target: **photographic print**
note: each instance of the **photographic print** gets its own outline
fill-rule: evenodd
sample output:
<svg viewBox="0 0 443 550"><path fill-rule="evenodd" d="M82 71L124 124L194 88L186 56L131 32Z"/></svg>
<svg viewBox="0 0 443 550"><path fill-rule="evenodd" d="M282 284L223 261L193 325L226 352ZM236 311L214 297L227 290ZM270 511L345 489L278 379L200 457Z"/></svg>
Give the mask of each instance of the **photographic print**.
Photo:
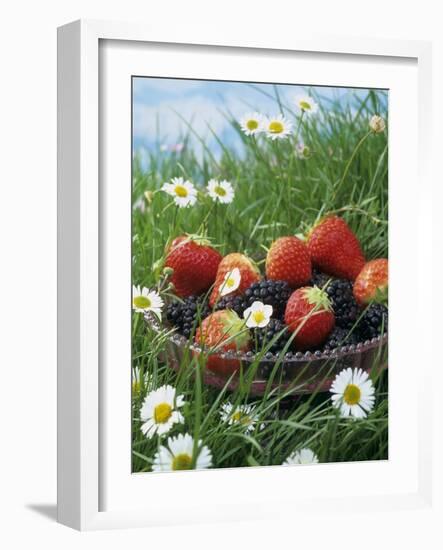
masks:
<svg viewBox="0 0 443 550"><path fill-rule="evenodd" d="M133 76L132 83L132 472L154 472L217 468L280 466L388 459L388 90L290 84L194 80Z"/></svg>

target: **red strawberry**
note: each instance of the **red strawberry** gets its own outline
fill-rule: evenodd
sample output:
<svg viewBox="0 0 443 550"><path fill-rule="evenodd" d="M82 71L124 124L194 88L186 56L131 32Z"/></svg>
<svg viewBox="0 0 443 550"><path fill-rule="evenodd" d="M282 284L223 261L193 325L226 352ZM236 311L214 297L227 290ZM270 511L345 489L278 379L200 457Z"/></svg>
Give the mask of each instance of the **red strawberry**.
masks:
<svg viewBox="0 0 443 550"><path fill-rule="evenodd" d="M175 288L176 294L181 297L186 297L195 294L197 295L209 289L214 282L217 272L218 266L222 258L218 252L209 246L209 242L199 238L192 237L180 236L173 241L167 253L165 266L174 269L171 280Z"/></svg>
<svg viewBox="0 0 443 550"><path fill-rule="evenodd" d="M358 303L362 306L372 301L383 302L387 302L388 286L388 259L376 259L366 263L355 280L353 290L354 296Z"/></svg>
<svg viewBox="0 0 443 550"><path fill-rule="evenodd" d="M233 296L243 293L246 289L254 283L261 279L259 270L253 261L246 256L240 253L230 253L222 259L218 267L215 283L210 298L209 303L211 307L216 303L223 293L227 294L229 289L229 280L225 280L228 274L233 272L236 277L240 276L239 285L232 291L228 294ZM235 271L237 268L238 272Z"/></svg>
<svg viewBox="0 0 443 550"><path fill-rule="evenodd" d="M285 312L285 321L288 326L289 331L297 333L294 338L296 348L303 350L321 345L335 326L335 319L329 298L326 292L314 286L300 288L293 292L288 301Z"/></svg>
<svg viewBox="0 0 443 550"><path fill-rule="evenodd" d="M206 367L212 371L223 375L228 376L237 371L240 367L241 363L239 359L228 359L220 357L221 353L232 350L239 351L248 351L250 348L250 333L245 327L244 321L233 311L229 310L221 310L213 313L204 319L201 325L196 331L195 340L196 344L205 348L205 351L216 347L216 351L207 357ZM226 345L222 343L226 341Z"/></svg>
<svg viewBox="0 0 443 550"><path fill-rule="evenodd" d="M328 274L340 278L344 278L354 280L363 267L365 260L358 240L345 221L337 216L331 216L322 220L313 228L308 236L307 245L313 262L316 267Z"/></svg>
<svg viewBox="0 0 443 550"><path fill-rule="evenodd" d="M311 278L312 272L311 261L307 247L301 240L294 236L282 237L273 242L268 252L266 260L266 275L269 279L286 281L289 285L295 288L299 287L308 283Z"/></svg>

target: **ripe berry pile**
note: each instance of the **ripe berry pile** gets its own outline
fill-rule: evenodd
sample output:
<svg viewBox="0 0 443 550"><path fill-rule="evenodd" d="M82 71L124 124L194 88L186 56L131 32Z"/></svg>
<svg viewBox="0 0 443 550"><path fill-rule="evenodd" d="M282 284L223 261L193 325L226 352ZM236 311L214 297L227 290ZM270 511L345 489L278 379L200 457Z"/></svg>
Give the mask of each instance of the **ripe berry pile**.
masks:
<svg viewBox="0 0 443 550"><path fill-rule="evenodd" d="M356 321L360 311L356 301L353 295L353 286L350 280L342 279L334 279L326 286L326 291L332 303L336 324L338 327L350 329Z"/></svg>
<svg viewBox="0 0 443 550"><path fill-rule="evenodd" d="M267 326L263 328L258 328L254 329L254 338L256 345L256 351L261 351L264 347L268 351L278 354L280 351L284 349L291 335L287 330L285 331L286 326L284 322L278 319L270 319L270 320Z"/></svg>
<svg viewBox="0 0 443 550"><path fill-rule="evenodd" d="M188 338L194 333L197 327L209 314L210 310L203 297L196 297L192 295L185 298L183 302L175 301L171 303L167 306L166 315L167 319L172 325L176 327L179 333Z"/></svg>
<svg viewBox="0 0 443 550"><path fill-rule="evenodd" d="M369 340L380 335L381 331L387 332L388 326L388 311L387 307L381 304L375 303L369 306L363 315L359 324L359 331L364 341L365 340Z"/></svg>
<svg viewBox="0 0 443 550"><path fill-rule="evenodd" d="M292 291L291 287L285 281L266 279L253 284L246 290L244 295L246 299L247 307L252 306L253 302L258 300L265 304L273 306L273 317L280 319L284 317L285 308Z"/></svg>
<svg viewBox="0 0 443 550"><path fill-rule="evenodd" d="M272 243L266 257L264 279L256 263L244 254L233 251L222 258L207 241L193 236L178 237L167 254L166 265L174 270L170 281L183 301L174 301L167 306L166 316L168 321L179 333L203 346L210 346L215 338L220 352L237 350L252 354L266 350L266 358L277 355L285 349L286 355L309 352L319 353L370 340L388 331L388 309L384 304L388 296L388 259L379 258L366 262L358 239L344 220L336 216L327 216L313 227L304 241L294 236L280 237ZM239 362L234 359L216 366L217 360L213 357L212 366L234 371Z"/></svg>
<svg viewBox="0 0 443 550"><path fill-rule="evenodd" d="M357 344L359 340L358 336L355 332L350 332L346 329L336 326L330 334L325 342L322 347L323 350L328 350L330 351L345 345Z"/></svg>

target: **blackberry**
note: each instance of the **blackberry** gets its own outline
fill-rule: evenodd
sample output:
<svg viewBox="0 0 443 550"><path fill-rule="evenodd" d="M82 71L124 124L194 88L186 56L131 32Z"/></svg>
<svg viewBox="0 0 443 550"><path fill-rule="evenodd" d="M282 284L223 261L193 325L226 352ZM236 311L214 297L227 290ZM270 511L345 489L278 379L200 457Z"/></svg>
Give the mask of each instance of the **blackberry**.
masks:
<svg viewBox="0 0 443 550"><path fill-rule="evenodd" d="M320 288L322 288L326 285L327 281L331 279L331 277L324 273L316 269L313 269L313 271L311 281L311 286L316 286Z"/></svg>
<svg viewBox="0 0 443 550"><path fill-rule="evenodd" d="M291 287L285 281L266 279L261 281L254 283L246 290L244 295L246 303L246 307L250 307L255 301L259 301L267 305L271 305L273 308L273 317L281 319L283 318L287 302L292 292Z"/></svg>
<svg viewBox="0 0 443 550"><path fill-rule="evenodd" d="M231 296L229 294L219 299L216 305L215 309L220 310L229 309L235 311L240 318L243 318L243 314L244 310L249 306L246 300L244 295L235 295Z"/></svg>
<svg viewBox="0 0 443 550"><path fill-rule="evenodd" d="M336 321L336 326L347 329L351 328L355 323L359 314L359 307L353 295L353 286L350 280L343 279L333 279L326 288L326 291L331 301Z"/></svg>
<svg viewBox="0 0 443 550"><path fill-rule="evenodd" d="M254 335L257 346L257 351L261 351L265 346L269 352L274 353L279 353L286 345L292 334L288 331L283 332L269 348L269 344L286 326L280 319L271 318L269 322L265 327L254 329Z"/></svg>
<svg viewBox="0 0 443 550"><path fill-rule="evenodd" d="M358 336L354 332L350 334L348 330L340 327L336 326L330 334L327 339L323 345L323 350L332 350L345 345L358 344Z"/></svg>
<svg viewBox="0 0 443 550"><path fill-rule="evenodd" d="M372 338L380 336L382 329L387 333L388 325L388 308L382 304L374 303L369 306L360 320L358 327L360 333L363 340L371 340Z"/></svg>
<svg viewBox="0 0 443 550"><path fill-rule="evenodd" d="M187 338L193 334L198 325L203 319L209 315L210 311L209 307L203 297L189 296L182 302L175 301L168 305L166 311L166 316L168 320L173 326L177 328L178 332Z"/></svg>

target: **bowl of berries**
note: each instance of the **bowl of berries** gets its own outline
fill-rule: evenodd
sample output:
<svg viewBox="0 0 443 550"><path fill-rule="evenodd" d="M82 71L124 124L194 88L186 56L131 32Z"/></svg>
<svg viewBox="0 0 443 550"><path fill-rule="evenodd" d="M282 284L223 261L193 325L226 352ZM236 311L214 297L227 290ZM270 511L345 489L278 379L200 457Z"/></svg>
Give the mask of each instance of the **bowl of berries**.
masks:
<svg viewBox="0 0 443 550"><path fill-rule="evenodd" d="M182 236L174 240L167 253L165 264L170 274L174 295L167 300L163 323L147 312L144 319L156 331L167 330L165 359L172 368L180 370L185 355L193 357L202 368L204 382L215 387L233 389L243 384L250 395L260 395L271 390L296 395L328 390L337 373L346 368L359 368L370 373L387 367L388 343L388 260L380 257L366 262L359 240L342 218L332 215L320 220L303 240L295 236L280 237L271 244L265 260L265 275L261 274L255 262L243 253L232 252L223 257L206 240L190 236Z"/></svg>

